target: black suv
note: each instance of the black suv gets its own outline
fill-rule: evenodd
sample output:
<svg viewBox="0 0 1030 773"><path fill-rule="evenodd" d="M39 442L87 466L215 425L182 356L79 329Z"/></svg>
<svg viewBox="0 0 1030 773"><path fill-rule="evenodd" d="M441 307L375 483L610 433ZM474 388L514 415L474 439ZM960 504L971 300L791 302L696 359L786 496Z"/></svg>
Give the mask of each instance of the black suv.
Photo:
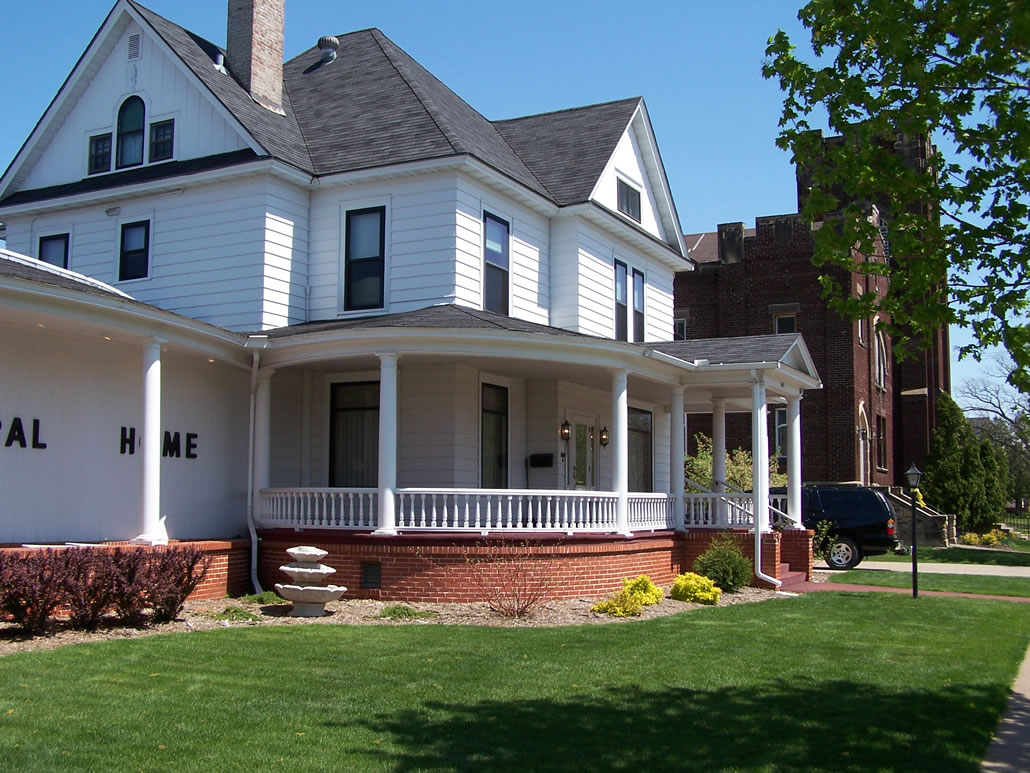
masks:
<svg viewBox="0 0 1030 773"><path fill-rule="evenodd" d="M825 560L832 569L851 569L865 557L897 551L901 545L895 534L895 516L884 494L878 490L866 487L825 484L807 484L802 489L802 521L804 528L813 529L822 521L828 521L831 526L830 534L835 539Z"/></svg>

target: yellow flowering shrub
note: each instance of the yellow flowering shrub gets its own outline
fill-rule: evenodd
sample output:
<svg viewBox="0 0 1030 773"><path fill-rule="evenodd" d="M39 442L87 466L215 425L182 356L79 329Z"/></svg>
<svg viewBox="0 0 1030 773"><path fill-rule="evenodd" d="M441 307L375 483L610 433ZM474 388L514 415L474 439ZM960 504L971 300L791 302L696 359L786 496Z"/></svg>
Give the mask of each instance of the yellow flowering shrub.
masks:
<svg viewBox="0 0 1030 773"><path fill-rule="evenodd" d="M674 581L670 594L673 599L682 601L712 605L717 604L721 596L722 591L709 578L693 573L685 573L677 576Z"/></svg>
<svg viewBox="0 0 1030 773"><path fill-rule="evenodd" d="M623 589L607 599L595 603L591 608L592 612L618 617L638 616L644 607L659 603L665 597L662 589L654 584L647 575L642 575L636 578L623 578Z"/></svg>
<svg viewBox="0 0 1030 773"><path fill-rule="evenodd" d="M968 545L981 545L980 535L972 532L967 532L961 536L961 543Z"/></svg>

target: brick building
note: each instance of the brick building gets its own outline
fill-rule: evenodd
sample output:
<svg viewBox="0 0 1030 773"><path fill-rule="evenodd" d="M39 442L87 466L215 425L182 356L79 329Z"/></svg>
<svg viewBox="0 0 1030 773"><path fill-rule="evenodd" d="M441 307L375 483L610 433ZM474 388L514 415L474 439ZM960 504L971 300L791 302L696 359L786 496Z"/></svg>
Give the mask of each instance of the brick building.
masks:
<svg viewBox="0 0 1030 773"><path fill-rule="evenodd" d="M811 264L814 246L810 229L797 213L757 218L755 228L746 230L743 223L721 224L716 232L687 235L687 243L698 270L676 275L674 299L677 337L688 339L795 332L802 334L824 383L823 391L807 393L802 403L803 436L802 441L803 478L807 481L855 481L883 485L901 484L904 471L914 462L923 469L935 420L935 396L950 389L948 329L938 329L929 348L899 362L892 355L890 338L879 327L880 319L846 320L830 309L822 298L818 276L831 272L849 283L855 294L886 291L886 279ZM782 458L786 453L784 434L786 407L769 406L769 446ZM751 448L749 415L727 416L727 447ZM904 141L894 147L908 161L924 166L933 149L922 141ZM711 434L711 416L691 415L688 419L689 449L697 432ZM885 260L880 244L874 260ZM799 198L806 185L799 181Z"/></svg>

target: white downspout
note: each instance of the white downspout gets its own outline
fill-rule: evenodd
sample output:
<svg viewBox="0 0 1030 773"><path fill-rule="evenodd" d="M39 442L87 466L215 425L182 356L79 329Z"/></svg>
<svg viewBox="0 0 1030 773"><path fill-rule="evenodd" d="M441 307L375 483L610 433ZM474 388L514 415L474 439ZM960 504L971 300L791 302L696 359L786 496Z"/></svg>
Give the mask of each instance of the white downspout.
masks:
<svg viewBox="0 0 1030 773"><path fill-rule="evenodd" d="M769 507L768 494L768 455L766 392L763 374L752 370L752 416L753 508L753 520L755 536L754 551L754 570L756 577L771 584L778 589L782 582L763 573L761 567L761 550L762 528L768 516Z"/></svg>
<svg viewBox="0 0 1030 773"><path fill-rule="evenodd" d="M260 351L254 350L253 356L250 383L249 400L249 432L248 455L247 514L247 522L251 545L251 580L255 593L263 593L258 577L258 538L254 521L254 470L255 452L254 447L255 429L256 393L258 371L260 362Z"/></svg>

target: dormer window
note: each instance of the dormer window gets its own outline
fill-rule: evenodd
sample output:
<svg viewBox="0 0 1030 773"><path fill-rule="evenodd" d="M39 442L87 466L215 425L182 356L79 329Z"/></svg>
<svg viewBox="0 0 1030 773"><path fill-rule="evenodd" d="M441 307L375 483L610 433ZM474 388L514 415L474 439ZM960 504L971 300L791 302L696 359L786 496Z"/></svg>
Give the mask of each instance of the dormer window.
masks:
<svg viewBox="0 0 1030 773"><path fill-rule="evenodd" d="M483 306L485 310L505 315L509 314L509 246L510 228L509 223L489 213L484 213L484 277Z"/></svg>
<svg viewBox="0 0 1030 773"><path fill-rule="evenodd" d="M641 220L641 196L640 191L630 185L621 178L617 180L618 196L618 210L639 223Z"/></svg>
<svg viewBox="0 0 1030 773"><path fill-rule="evenodd" d="M122 105L118 113L117 128L117 160L116 167L119 169L143 164L144 131L145 119L145 107L142 99L136 95L127 99Z"/></svg>

